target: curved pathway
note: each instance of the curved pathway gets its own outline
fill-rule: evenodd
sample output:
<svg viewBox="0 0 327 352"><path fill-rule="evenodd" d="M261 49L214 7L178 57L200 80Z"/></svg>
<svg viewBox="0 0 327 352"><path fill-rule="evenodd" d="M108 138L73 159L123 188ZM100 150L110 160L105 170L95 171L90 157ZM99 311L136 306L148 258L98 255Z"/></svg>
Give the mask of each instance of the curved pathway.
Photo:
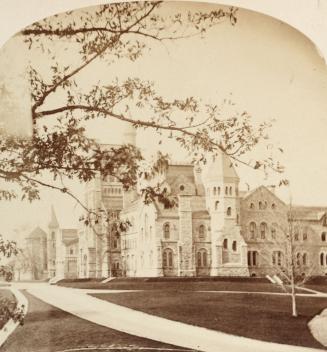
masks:
<svg viewBox="0 0 327 352"><path fill-rule="evenodd" d="M225 351L252 352L255 350L262 352L301 352L318 351L316 349L272 343L241 337L231 335L166 319L148 314L101 300L86 294L90 290L81 290L55 286L51 286L47 284L31 284L26 287L21 287L27 289L29 293L49 304L68 312L88 321L137 336L196 350L206 351L210 352Z"/></svg>

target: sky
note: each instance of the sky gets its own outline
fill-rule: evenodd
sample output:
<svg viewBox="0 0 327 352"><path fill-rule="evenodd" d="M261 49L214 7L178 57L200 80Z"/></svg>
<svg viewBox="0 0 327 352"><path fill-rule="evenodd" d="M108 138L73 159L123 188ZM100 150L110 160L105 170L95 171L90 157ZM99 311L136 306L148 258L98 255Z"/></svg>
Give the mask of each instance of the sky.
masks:
<svg viewBox="0 0 327 352"><path fill-rule="evenodd" d="M327 148L326 130L327 122L327 68L314 46L304 35L282 22L267 16L246 10L240 10L238 14L238 22L236 26L223 23L210 30L204 38L194 38L164 43L151 43L151 50L134 63L124 61L112 66L98 62L88 68L79 79L81 85L109 82L117 76L122 79L131 76L154 81L156 89L163 95L169 98L192 96L198 97L209 103L219 103L225 98L232 98L240 112L245 110L251 114L254 122L258 123L272 119L276 119L270 134L270 140L273 145L283 147L284 154L280 159L286 167L285 178L290 179L292 200L295 204L314 205L327 205L327 184L325 180L327 172L326 154ZM48 221L51 203L53 203L63 226L73 226L80 211L73 202L52 191L45 191L42 195L43 200L32 204L18 202L0 203L1 225L0 232L12 233L14 228L38 225L45 227ZM12 82L8 77L19 76L28 60L42 66L42 57L26 49L17 36L7 43L0 53L0 76ZM122 138L123 125L116 123L100 121L89 127L90 135L106 143L119 143ZM238 172L241 179L241 188L246 189L248 183L253 188L261 184L270 184L275 178L265 179L263 174L239 167ZM163 11L186 10L191 6L196 7L204 11L215 6L206 4L174 3L169 2L164 4ZM137 139L138 146L146 150L153 149L157 141L151 132L138 132ZM165 149L173 154L174 159L183 158L181 153L176 153L176 146L165 141ZM289 201L289 189L278 189L277 192L285 201ZM83 185L70 185L82 197ZM16 55L19 49L20 55Z"/></svg>

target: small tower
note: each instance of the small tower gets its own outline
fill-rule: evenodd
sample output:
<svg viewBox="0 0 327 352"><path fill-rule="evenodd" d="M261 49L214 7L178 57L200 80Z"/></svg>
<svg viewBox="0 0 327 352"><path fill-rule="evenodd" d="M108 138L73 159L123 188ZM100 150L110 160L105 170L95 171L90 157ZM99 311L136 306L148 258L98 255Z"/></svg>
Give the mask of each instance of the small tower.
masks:
<svg viewBox="0 0 327 352"><path fill-rule="evenodd" d="M57 248L57 244L59 233L59 225L55 212L53 205L51 207L51 211L50 220L48 226L47 246L48 250L48 274L49 278L56 276L56 268Z"/></svg>
<svg viewBox="0 0 327 352"><path fill-rule="evenodd" d="M212 261L211 270L211 275L215 276L218 275L241 276L248 275L247 265L246 261L247 255L246 244L240 233L240 203L238 185L239 187L239 178L234 167L226 153L220 152L208 165L204 178L206 197L206 205L210 214L211 224Z"/></svg>
<svg viewBox="0 0 327 352"><path fill-rule="evenodd" d="M136 130L132 123L127 122L124 129L123 135L123 139L122 143L125 144L130 144L134 146L136 146Z"/></svg>

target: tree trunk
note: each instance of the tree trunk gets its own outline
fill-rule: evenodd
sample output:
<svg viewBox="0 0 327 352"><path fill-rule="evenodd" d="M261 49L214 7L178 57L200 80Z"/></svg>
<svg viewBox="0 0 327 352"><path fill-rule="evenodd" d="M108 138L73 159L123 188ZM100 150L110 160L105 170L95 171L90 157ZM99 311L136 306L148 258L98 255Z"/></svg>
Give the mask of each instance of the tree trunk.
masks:
<svg viewBox="0 0 327 352"><path fill-rule="evenodd" d="M296 302L296 298L295 287L294 276L293 269L292 267L291 282L291 288L292 306L292 315L293 317L297 317L298 316Z"/></svg>

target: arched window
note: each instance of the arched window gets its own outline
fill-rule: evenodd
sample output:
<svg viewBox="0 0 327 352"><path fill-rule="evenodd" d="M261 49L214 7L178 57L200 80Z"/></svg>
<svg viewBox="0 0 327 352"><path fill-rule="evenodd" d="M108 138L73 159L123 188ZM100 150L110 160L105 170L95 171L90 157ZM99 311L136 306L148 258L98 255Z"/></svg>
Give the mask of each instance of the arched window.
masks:
<svg viewBox="0 0 327 352"><path fill-rule="evenodd" d="M215 210L218 210L219 202L220 201L216 201L215 204Z"/></svg>
<svg viewBox="0 0 327 352"><path fill-rule="evenodd" d="M213 191L213 195L216 195L216 187L214 187Z"/></svg>
<svg viewBox="0 0 327 352"><path fill-rule="evenodd" d="M224 239L223 242L223 247L224 249L228 249L228 239Z"/></svg>
<svg viewBox="0 0 327 352"><path fill-rule="evenodd" d="M254 203L251 203L250 205L250 209L252 209L252 211L255 207Z"/></svg>
<svg viewBox="0 0 327 352"><path fill-rule="evenodd" d="M265 239L266 238L267 228L267 224L264 222L260 224L260 235L261 239Z"/></svg>
<svg viewBox="0 0 327 352"><path fill-rule="evenodd" d="M263 208L263 204L260 200L259 205L259 209L262 210Z"/></svg>
<svg viewBox="0 0 327 352"><path fill-rule="evenodd" d="M218 195L220 195L220 187L218 187Z"/></svg>
<svg viewBox="0 0 327 352"><path fill-rule="evenodd" d="M237 251L237 241L233 241L232 244L232 249L233 251Z"/></svg>
<svg viewBox="0 0 327 352"><path fill-rule="evenodd" d="M231 216L232 215L232 211L231 207L228 207L227 210L227 216Z"/></svg>
<svg viewBox="0 0 327 352"><path fill-rule="evenodd" d="M230 185L229 190L229 195L232 195L232 187Z"/></svg>
<svg viewBox="0 0 327 352"><path fill-rule="evenodd" d="M303 231L303 241L306 241L308 237L307 231L306 227Z"/></svg>
<svg viewBox="0 0 327 352"><path fill-rule="evenodd" d="M321 253L320 256L320 265L323 266L324 264L324 253Z"/></svg>
<svg viewBox="0 0 327 352"><path fill-rule="evenodd" d="M200 239L204 239L205 237L205 227L202 223L199 227L199 237Z"/></svg>
<svg viewBox="0 0 327 352"><path fill-rule="evenodd" d="M306 266L307 264L307 253L303 253L302 260L303 265Z"/></svg>
<svg viewBox="0 0 327 352"><path fill-rule="evenodd" d="M251 222L249 225L250 233L250 238L253 238L251 239L255 238L256 234L256 224L255 222Z"/></svg>
<svg viewBox="0 0 327 352"><path fill-rule="evenodd" d="M226 185L225 190L225 195L228 195L228 187Z"/></svg>
<svg viewBox="0 0 327 352"><path fill-rule="evenodd" d="M207 253L206 249L200 249L197 253L197 266L200 267L207 267L208 263L207 257Z"/></svg>
<svg viewBox="0 0 327 352"><path fill-rule="evenodd" d="M164 237L165 239L169 239L170 237L170 227L169 223L165 223L163 228L164 230Z"/></svg>
<svg viewBox="0 0 327 352"><path fill-rule="evenodd" d="M258 264L258 252L256 251L248 251L248 255L247 253L248 259L248 265L251 266L257 266Z"/></svg>
<svg viewBox="0 0 327 352"><path fill-rule="evenodd" d="M171 249L165 249L163 252L163 267L166 268L173 268L173 253Z"/></svg>
<svg viewBox="0 0 327 352"><path fill-rule="evenodd" d="M296 256L296 265L299 266L300 266L301 262L300 264L300 257L301 257L300 253L297 253Z"/></svg>
<svg viewBox="0 0 327 352"><path fill-rule="evenodd" d="M326 232L323 232L321 235L321 239L324 243L326 240Z"/></svg>

